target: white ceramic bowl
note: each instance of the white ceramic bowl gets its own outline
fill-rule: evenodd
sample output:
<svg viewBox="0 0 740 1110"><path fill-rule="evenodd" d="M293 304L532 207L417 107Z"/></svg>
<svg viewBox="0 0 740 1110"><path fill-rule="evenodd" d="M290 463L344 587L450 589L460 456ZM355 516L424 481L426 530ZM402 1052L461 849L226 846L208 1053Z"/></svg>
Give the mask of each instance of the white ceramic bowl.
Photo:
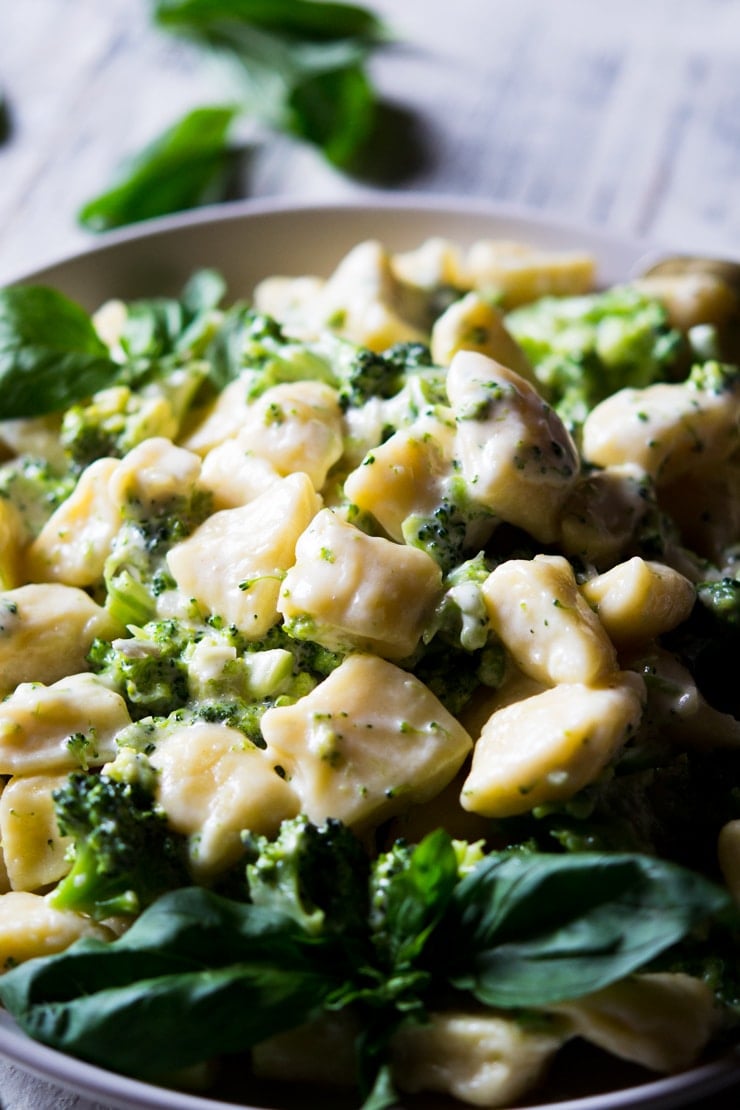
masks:
<svg viewBox="0 0 740 1110"><path fill-rule="evenodd" d="M544 219L515 208L493 206L480 201L404 195L347 203L244 202L201 209L186 215L154 221L101 237L90 250L23 276L17 280L37 280L57 286L92 310L107 296L136 297L178 292L184 280L198 267L215 266L223 272L233 296L247 295L259 279L272 274L327 274L346 251L363 239L379 238L392 250L409 250L428 237L442 235L465 246L482 237L514 239L542 247L591 250L599 260L599 280L607 284L624 278L648 251L645 243Z"/></svg>
<svg viewBox="0 0 740 1110"><path fill-rule="evenodd" d="M18 277L18 281L46 282L59 288L91 310L110 297L125 298L177 293L193 270L206 266L220 270L228 282L230 298L249 297L256 282L268 275L328 274L351 246L367 238L378 239L393 251L410 249L429 237L444 236L464 246L485 237L519 240L549 249L585 249L596 255L599 284L615 283L639 271L643 261L656 253L644 243L545 219L521 210L491 205L471 199L374 195L365 202L306 204L291 202L241 202L152 222L101 238L89 251ZM0 1012L0 1052L22 1068L73 1091L122 1110L234 1110L234 1103L167 1090L122 1077L73 1059L34 1042L21 1033L8 1016ZM532 1110L660 1110L697 1103L740 1079L740 1056L734 1053L675 1077L637 1083L610 1064L593 1064L585 1083L598 1093L576 1098L552 1091L553 1101ZM323 1102L298 1094L300 1110L326 1110ZM433 1099L409 1100L409 1106L426 1108L438 1105ZM585 1089L582 1075L577 1090Z"/></svg>

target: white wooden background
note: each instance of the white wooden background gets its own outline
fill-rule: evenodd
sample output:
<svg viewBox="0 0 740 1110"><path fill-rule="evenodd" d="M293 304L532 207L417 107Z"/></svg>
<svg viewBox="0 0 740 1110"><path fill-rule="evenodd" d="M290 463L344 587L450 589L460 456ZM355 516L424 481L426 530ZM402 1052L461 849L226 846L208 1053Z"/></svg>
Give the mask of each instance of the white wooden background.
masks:
<svg viewBox="0 0 740 1110"><path fill-rule="evenodd" d="M282 139L263 146L242 185L246 196L344 197L383 188L486 197L694 251L740 257L740 0L366 0L391 21L399 41L376 57L371 72L397 126L390 126L368 177L352 180L327 167L314 152ZM194 50L151 29L147 0L0 0L0 81L9 101L13 134L0 149L0 282L89 244L92 236L75 226L75 212L86 199L106 186L121 156L140 147L189 106L219 100L223 92L218 76ZM0 1064L0 1102L5 1110L88 1110L92 1105ZM712 1110L738 1106L738 1096L711 1099Z"/></svg>
<svg viewBox="0 0 740 1110"><path fill-rule="evenodd" d="M399 43L378 55L372 70L383 97L413 125L402 132L390 130L369 177L352 181L326 166L314 152L283 140L272 142L257 157L243 189L248 195L346 196L370 187L466 194L531 206L545 212L706 252L740 254L740 3L736 0L370 0L395 28ZM120 158L152 137L183 110L203 100L216 102L223 91L220 78L193 49L151 29L147 0L0 0L0 80L9 100L13 124L12 140L0 149L0 281L87 244L91 236L74 225L79 204L107 185Z"/></svg>

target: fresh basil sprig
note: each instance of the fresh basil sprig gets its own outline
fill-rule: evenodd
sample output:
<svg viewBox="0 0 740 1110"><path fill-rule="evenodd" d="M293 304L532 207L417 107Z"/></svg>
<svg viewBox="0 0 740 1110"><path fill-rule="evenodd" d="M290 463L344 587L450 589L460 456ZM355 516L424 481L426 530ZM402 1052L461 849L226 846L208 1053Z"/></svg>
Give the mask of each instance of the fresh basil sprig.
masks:
<svg viewBox="0 0 740 1110"><path fill-rule="evenodd" d="M4 91L0 88L0 146L10 138L13 128L10 107Z"/></svg>
<svg viewBox="0 0 740 1110"><path fill-rule="evenodd" d="M221 273L211 269L201 269L192 275L178 298L170 297L146 298L129 302L120 340L122 348L129 359L160 358L168 355L192 351L193 344L203 345L203 332L209 317L218 307L226 291L226 285Z"/></svg>
<svg viewBox="0 0 740 1110"><path fill-rule="evenodd" d="M469 991L484 1004L503 1008L541 1006L591 993L644 967L706 919L727 910L730 902L727 892L696 873L657 858L633 854L583 853L556 855L545 854L489 856L457 885L440 942L451 957L448 976L453 987Z"/></svg>
<svg viewBox="0 0 740 1110"><path fill-rule="evenodd" d="M218 326L209 324L225 292L224 278L214 270L202 269L191 277L178 298L152 298L129 302L120 340L125 362L112 360L108 348L98 335L91 317L81 306L58 291L45 286L21 285L0 289L0 420L39 416L64 410L115 383L135 384L153 372L166 373L168 356L193 356L194 349L208 347ZM213 376L212 385L220 390L227 380Z"/></svg>
<svg viewBox="0 0 740 1110"><path fill-rule="evenodd" d="M325 968L313 956L311 943L290 918L261 908L234 902L200 888L185 888L159 898L116 942L83 939L61 954L23 964L0 979L0 999L32 1037L101 1066L142 1077L160 1077L197 1060L240 1050L303 1021L319 1008L331 984Z"/></svg>
<svg viewBox="0 0 740 1110"><path fill-rule="evenodd" d="M226 198L239 148L233 141L233 127L240 117L249 116L272 130L295 136L316 146L331 163L347 167L371 133L375 121L376 97L365 67L370 52L389 37L384 24L369 10L356 5L315 0L155 0L152 19L161 29L187 39L216 56L226 67L234 88L235 105L198 108L185 114L124 165L114 186L87 202L77 214L81 223L93 231L102 231Z"/></svg>
<svg viewBox="0 0 740 1110"><path fill-rule="evenodd" d="M461 880L452 873L453 847L447 833L435 832L399 861L371 910L362 956L355 965L341 958L341 939L329 929L310 935L296 919L253 903L243 904L199 888L186 888L163 896L143 913L127 933L110 943L84 939L58 955L32 960L0 976L0 1000L33 1037L103 1066L150 1079L218 1054L245 1050L273 1034L301 1024L323 1008L353 1007L363 1024L358 1049L361 1088L368 1107L378 1110L395 1104L387 1053L389 1039L400 1024L440 1005L453 987L462 1006L465 997L500 1008L540 1007L588 993L644 968L707 920L722 918L731 905L727 893L706 879L670 863L639 855L491 853Z"/></svg>
<svg viewBox="0 0 740 1110"><path fill-rule="evenodd" d="M58 411L113 382L121 369L109 357L108 349L99 337L89 316L79 305L62 294L46 286L29 285L10 287L0 290L0 420L41 415Z"/></svg>
<svg viewBox="0 0 740 1110"><path fill-rule="evenodd" d="M94 231L106 230L142 220L191 208L206 202L223 200L231 172L233 152L230 143L230 130L240 111L234 105L195 108L169 127L122 167L119 178L111 188L87 202L79 211L78 218L83 225Z"/></svg>
<svg viewBox="0 0 740 1110"><path fill-rule="evenodd" d="M340 166L347 164L368 135L374 119L375 97L364 68L369 51L388 38L386 29L373 13L359 6L315 0L278 0L277 4L258 0L157 0L154 17L160 27L185 36L199 44L217 51L231 63L246 110L273 128L299 137L319 147L328 159Z"/></svg>

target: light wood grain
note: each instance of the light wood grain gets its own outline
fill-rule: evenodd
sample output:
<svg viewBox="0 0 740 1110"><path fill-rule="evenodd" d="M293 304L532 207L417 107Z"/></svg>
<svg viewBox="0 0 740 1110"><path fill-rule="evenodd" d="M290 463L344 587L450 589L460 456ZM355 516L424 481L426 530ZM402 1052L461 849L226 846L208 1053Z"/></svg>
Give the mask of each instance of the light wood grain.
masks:
<svg viewBox="0 0 740 1110"><path fill-rule="evenodd" d="M382 96L408 124L387 130L365 177L352 179L328 167L312 149L282 139L264 145L243 185L244 195L346 196L380 187L482 196L696 250L740 254L740 205L736 202L740 158L740 8L735 0L621 0L619 5L576 0L376 0L396 32L397 42L377 55L372 71ZM91 237L75 225L75 212L89 196L106 186L122 156L136 150L187 107L224 96L222 80L197 52L150 27L145 0L26 0L21 4L0 4L0 75L14 116L14 137L0 152L0 281L88 243Z"/></svg>

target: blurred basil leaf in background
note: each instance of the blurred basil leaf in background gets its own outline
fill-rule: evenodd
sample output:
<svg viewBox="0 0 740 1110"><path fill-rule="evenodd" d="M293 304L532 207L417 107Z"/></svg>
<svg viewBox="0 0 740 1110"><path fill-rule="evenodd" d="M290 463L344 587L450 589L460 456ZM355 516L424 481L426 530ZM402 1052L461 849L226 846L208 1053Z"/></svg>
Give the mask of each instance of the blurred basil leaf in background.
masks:
<svg viewBox="0 0 740 1110"><path fill-rule="evenodd" d="M360 6L316 0L155 0L152 12L155 26L188 40L221 62L233 88L234 105L227 107L201 107L186 114L125 164L112 187L83 205L77 218L89 230L101 231L226 198L239 148L230 138L236 120L245 116L273 131L314 144L330 163L347 170L373 132L377 113L376 95L365 67L372 50L390 39L386 27L372 12Z"/></svg>
<svg viewBox="0 0 740 1110"><path fill-rule="evenodd" d="M303 138L320 148L329 160L345 166L368 135L373 123L375 96L364 66L371 51L389 38L385 25L370 11L359 6L313 0L155 0L154 19L159 26L213 50L231 65L245 108L263 122L276 129Z"/></svg>
<svg viewBox="0 0 740 1110"><path fill-rule="evenodd" d="M0 146L10 138L12 130L12 120L9 105L4 91L0 88Z"/></svg>
<svg viewBox="0 0 740 1110"><path fill-rule="evenodd" d="M150 218L194 207L205 202L223 199L230 175L232 151L229 142L229 132L240 110L232 106L200 107L189 112L150 143L122 167L120 177L111 188L87 202L77 216L83 225L94 231L102 231Z"/></svg>

